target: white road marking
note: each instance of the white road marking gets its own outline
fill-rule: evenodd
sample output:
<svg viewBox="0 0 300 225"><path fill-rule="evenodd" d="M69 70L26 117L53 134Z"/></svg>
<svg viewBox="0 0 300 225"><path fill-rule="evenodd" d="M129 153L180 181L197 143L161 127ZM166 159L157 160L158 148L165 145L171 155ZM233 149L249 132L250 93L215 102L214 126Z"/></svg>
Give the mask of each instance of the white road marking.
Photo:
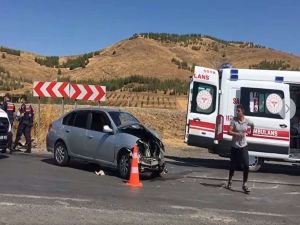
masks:
<svg viewBox="0 0 300 225"><path fill-rule="evenodd" d="M182 217L189 216L193 217L192 216L188 214L177 214L179 213L175 214L177 215L154 212L144 212L134 211L119 209L115 209L111 210L111 209L92 208L81 206L76 206L68 205L70 206L60 204L56 201L54 202L59 204L50 205L51 210L52 209L56 207L61 209L68 210L78 210L79 215L80 214L84 211L89 211L89 213L94 212L102 213L105 214L118 215L122 214L127 215L131 215L139 217L141 216L146 218L147 217L153 217L158 218L156 217L169 218L174 218L174 216L182 218ZM27 209L31 210L35 210L35 208L39 208L39 209L47 207L49 207L49 205L43 205L28 203L18 203L6 202L2 204L9 207L15 207L22 208L24 213ZM206 218L210 220L210 217Z"/></svg>
<svg viewBox="0 0 300 225"><path fill-rule="evenodd" d="M248 180L248 183L260 183L265 184L282 185L291 186L295 186L299 187L300 185L300 183L285 182L277 181L259 180ZM213 180L226 181L229 179L226 177L222 178L222 177L211 176L203 175L200 176L196 175L186 175L185 178L200 179ZM238 181L241 182L242 180L243 179L234 178L233 180L234 182Z"/></svg>
<svg viewBox="0 0 300 225"><path fill-rule="evenodd" d="M263 199L260 197L246 197L247 200L254 200L259 201Z"/></svg>
<svg viewBox="0 0 300 225"><path fill-rule="evenodd" d="M3 206L14 206L15 204L16 203L6 202L0 202L0 205Z"/></svg>
<svg viewBox="0 0 300 225"><path fill-rule="evenodd" d="M211 212L211 210L205 210L193 207L192 207L173 205L174 206L169 206L173 209L190 210L196 212L190 214L190 218L196 219L194 218L200 218L207 219L211 221L222 221L222 223L227 223L238 222L234 218L226 216L221 216Z"/></svg>
<svg viewBox="0 0 300 225"><path fill-rule="evenodd" d="M0 197L8 197L21 198L38 199L53 200L68 201L85 202L89 202L92 200L85 199L73 198L57 197L53 196L55 197L46 196L32 195L16 194L0 194Z"/></svg>
<svg viewBox="0 0 300 225"><path fill-rule="evenodd" d="M71 205L67 202L63 201L56 200L58 201L54 201L59 204L67 207Z"/></svg>
<svg viewBox="0 0 300 225"><path fill-rule="evenodd" d="M300 195L300 192L286 192L288 193L284 193L287 195Z"/></svg>
<svg viewBox="0 0 300 225"><path fill-rule="evenodd" d="M280 186L278 185L273 186L265 187L267 186L260 187L256 187L254 182L252 189L267 190L272 189L276 189Z"/></svg>
<svg viewBox="0 0 300 225"><path fill-rule="evenodd" d="M261 212L251 211L247 211L233 210L217 209L209 208L205 208L208 210L212 210L212 211L228 213L241 214L252 215L263 216L280 217L286 217L290 215L286 215L274 213Z"/></svg>
<svg viewBox="0 0 300 225"><path fill-rule="evenodd" d="M275 213L262 212L250 211L233 210L221 209L211 208L207 208L199 209L194 207L176 206L174 205L170 207L174 209L191 210L201 212L205 211L208 212L212 212L227 213L240 214L251 215L262 216L279 217L299 216L300 215L287 215Z"/></svg>

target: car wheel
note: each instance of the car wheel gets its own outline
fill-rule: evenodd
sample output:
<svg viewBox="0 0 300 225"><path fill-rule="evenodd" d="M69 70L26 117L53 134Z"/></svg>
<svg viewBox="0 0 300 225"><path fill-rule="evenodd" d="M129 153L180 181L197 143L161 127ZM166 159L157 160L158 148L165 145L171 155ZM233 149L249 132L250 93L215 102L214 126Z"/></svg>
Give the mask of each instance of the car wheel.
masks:
<svg viewBox="0 0 300 225"><path fill-rule="evenodd" d="M67 150L67 149L64 143L60 142L59 142L55 145L54 152L54 157L55 161L58 165L63 166L67 165L69 161L69 156Z"/></svg>
<svg viewBox="0 0 300 225"><path fill-rule="evenodd" d="M151 177L155 178L156 177L161 177L163 172L164 171L154 171L151 173Z"/></svg>
<svg viewBox="0 0 300 225"><path fill-rule="evenodd" d="M130 158L129 153L125 152L127 153L123 153L120 158L118 166L119 173L120 177L124 179L128 179L130 174L131 159Z"/></svg>
<svg viewBox="0 0 300 225"><path fill-rule="evenodd" d="M153 176L151 177L163 177L168 171L166 168L165 164L162 165L162 167L161 165L157 171L153 171L151 175Z"/></svg>
<svg viewBox="0 0 300 225"><path fill-rule="evenodd" d="M254 172L259 171L264 162L265 161L261 158L254 156L249 156L249 170Z"/></svg>

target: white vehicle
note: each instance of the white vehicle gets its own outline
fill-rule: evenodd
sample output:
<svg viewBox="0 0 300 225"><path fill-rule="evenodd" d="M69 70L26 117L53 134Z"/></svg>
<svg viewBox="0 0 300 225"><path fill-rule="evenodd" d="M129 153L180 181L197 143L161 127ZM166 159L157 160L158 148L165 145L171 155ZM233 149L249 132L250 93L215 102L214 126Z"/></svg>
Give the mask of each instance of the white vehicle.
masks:
<svg viewBox="0 0 300 225"><path fill-rule="evenodd" d="M217 70L196 66L195 71L190 83L185 135L185 141L188 145L208 148L210 152L226 157L230 155L231 142L232 136L228 135L228 130L231 120L235 115L236 105L242 104L245 109L245 115L254 123L255 127L253 136L247 136L249 154L249 162L250 170L255 171L259 170L265 160L276 160L294 162L300 162L300 148L298 134L291 135L291 125L295 119L300 118L300 72L290 71L280 71L226 68L218 71ZM299 122L294 125L300 127Z"/></svg>
<svg viewBox="0 0 300 225"><path fill-rule="evenodd" d="M11 133L11 126L6 112L1 109L0 110L0 150L4 151L5 150L6 150L8 142L8 137Z"/></svg>

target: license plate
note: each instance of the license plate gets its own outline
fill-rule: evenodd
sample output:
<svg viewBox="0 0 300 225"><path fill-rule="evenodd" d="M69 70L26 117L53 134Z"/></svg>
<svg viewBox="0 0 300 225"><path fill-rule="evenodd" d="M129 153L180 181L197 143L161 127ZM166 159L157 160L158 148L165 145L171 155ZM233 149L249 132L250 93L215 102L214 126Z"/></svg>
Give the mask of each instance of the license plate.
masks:
<svg viewBox="0 0 300 225"><path fill-rule="evenodd" d="M7 136L0 136L0 140L7 140Z"/></svg>

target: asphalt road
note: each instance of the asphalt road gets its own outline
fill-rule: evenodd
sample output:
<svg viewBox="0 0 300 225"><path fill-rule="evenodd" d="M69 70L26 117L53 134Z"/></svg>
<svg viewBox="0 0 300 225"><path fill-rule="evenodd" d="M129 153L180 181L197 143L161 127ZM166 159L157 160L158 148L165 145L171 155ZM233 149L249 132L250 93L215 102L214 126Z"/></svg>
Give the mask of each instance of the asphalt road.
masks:
<svg viewBox="0 0 300 225"><path fill-rule="evenodd" d="M228 161L223 159L201 158L187 158L172 156L167 157L168 161L169 172L165 177L152 179L148 175L143 176L144 188L134 189L127 187L114 171L105 170L106 176L96 176L94 171L99 169L97 166L77 161L73 161L69 167L59 167L54 164L50 155L46 155L17 153L13 155L0 155L0 224L47 224L51 225L58 224L204 224L265 224L300 224L300 168L295 166L267 164L260 173L251 173L249 185L253 191L248 195L241 192L241 172L237 172L233 186L234 190L230 191L223 187L227 176Z"/></svg>

